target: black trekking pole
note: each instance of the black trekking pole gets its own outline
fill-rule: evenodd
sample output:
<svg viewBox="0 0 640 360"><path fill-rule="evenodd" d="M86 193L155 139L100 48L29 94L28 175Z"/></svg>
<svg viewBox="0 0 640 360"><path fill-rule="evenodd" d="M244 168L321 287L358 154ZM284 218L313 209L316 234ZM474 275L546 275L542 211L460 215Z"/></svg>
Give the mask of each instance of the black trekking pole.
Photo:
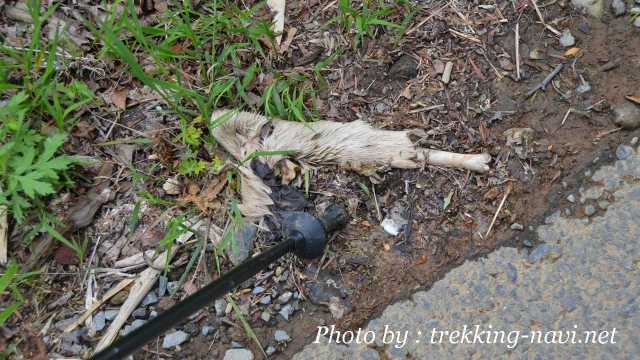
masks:
<svg viewBox="0 0 640 360"><path fill-rule="evenodd" d="M346 215L343 209L335 205L330 205L320 218L316 218L305 212L282 212L282 234L283 240L277 245L235 267L227 273L177 304L115 342L92 357L93 360L112 360L123 359L148 342L179 323L217 298L227 293L254 275L285 254L293 252L299 257L310 259L318 257L323 253L327 240L327 234L341 228L346 224Z"/></svg>

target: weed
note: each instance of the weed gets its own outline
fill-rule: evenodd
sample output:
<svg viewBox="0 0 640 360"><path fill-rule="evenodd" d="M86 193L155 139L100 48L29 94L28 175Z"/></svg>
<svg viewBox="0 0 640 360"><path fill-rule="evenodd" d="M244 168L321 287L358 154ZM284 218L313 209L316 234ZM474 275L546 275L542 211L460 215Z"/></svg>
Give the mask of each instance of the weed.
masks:
<svg viewBox="0 0 640 360"><path fill-rule="evenodd" d="M357 48L363 44L365 37L373 38L376 32L376 28L379 26L389 30L396 30L401 28L401 26L383 19L393 13L393 8L385 4L383 0L367 0L360 2L354 2L361 5L354 6L351 0L338 0L338 15L330 20L328 24L334 23L338 23L344 32L349 33L354 33L353 43L353 47Z"/></svg>
<svg viewBox="0 0 640 360"><path fill-rule="evenodd" d="M229 294L227 297L227 302L232 305L233 310L235 315L242 324L246 334L250 338L255 342L258 347L262 351L265 358L268 358L259 340L248 321L245 318L239 306L238 306Z"/></svg>

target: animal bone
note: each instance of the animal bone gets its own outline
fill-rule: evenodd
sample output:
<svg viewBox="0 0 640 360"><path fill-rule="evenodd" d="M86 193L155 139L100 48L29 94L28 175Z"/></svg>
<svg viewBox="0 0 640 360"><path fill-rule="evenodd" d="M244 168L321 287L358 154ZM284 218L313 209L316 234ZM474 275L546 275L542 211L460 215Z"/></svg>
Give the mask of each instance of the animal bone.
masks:
<svg viewBox="0 0 640 360"><path fill-rule="evenodd" d="M236 159L242 161L255 152L271 152L279 150L289 150L296 153L290 156L303 165L314 166L330 164L362 172L367 169L384 167L405 168L420 168L426 164L462 168L480 172L488 172L491 158L488 154L460 154L418 147L409 137L417 132L413 130L397 131L375 129L363 121L356 121L345 123L322 121L303 123L272 119L255 113L220 110L212 113L212 120L219 124L212 129L212 134L221 145ZM245 216L258 217L269 214L268 206L274 204L269 197L269 190L249 168L241 167L243 205L241 210ZM272 168L287 156L281 155L270 155L260 159Z"/></svg>

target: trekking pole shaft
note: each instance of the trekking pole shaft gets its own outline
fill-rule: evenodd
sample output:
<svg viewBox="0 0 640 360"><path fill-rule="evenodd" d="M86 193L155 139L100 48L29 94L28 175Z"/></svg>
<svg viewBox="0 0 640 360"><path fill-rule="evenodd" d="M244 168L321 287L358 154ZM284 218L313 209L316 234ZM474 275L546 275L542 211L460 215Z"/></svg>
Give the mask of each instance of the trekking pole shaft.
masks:
<svg viewBox="0 0 640 360"><path fill-rule="evenodd" d="M123 359L137 349L156 337L173 327L217 298L227 293L266 267L280 257L294 249L294 239L288 237L277 245L237 266L230 271L211 283L133 331L93 356L92 360L112 360Z"/></svg>

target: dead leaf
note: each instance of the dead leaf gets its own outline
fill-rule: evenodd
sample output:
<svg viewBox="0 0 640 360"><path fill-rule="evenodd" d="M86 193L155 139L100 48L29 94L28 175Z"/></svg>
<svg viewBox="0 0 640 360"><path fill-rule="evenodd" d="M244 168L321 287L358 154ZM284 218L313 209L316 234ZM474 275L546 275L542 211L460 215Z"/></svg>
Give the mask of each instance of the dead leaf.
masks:
<svg viewBox="0 0 640 360"><path fill-rule="evenodd" d="M633 96L629 95L628 95L624 97L626 98L626 99L640 105L640 95Z"/></svg>
<svg viewBox="0 0 640 360"><path fill-rule="evenodd" d="M411 100L411 95L412 97L411 90L411 85L410 85L406 87L405 88L401 93L400 96L402 98L408 99L406 100Z"/></svg>
<svg viewBox="0 0 640 360"><path fill-rule="evenodd" d="M220 207L221 203L217 198L218 195L227 183L226 176L220 176L213 179L204 190L198 192L197 185L193 188L189 185L188 193L178 199L178 203L182 205L191 204L195 205L201 212L209 214Z"/></svg>
<svg viewBox="0 0 640 360"><path fill-rule="evenodd" d="M581 49L576 47L572 47L565 52L563 56L566 58L570 58L573 57L578 56L581 51Z"/></svg>
<svg viewBox="0 0 640 360"><path fill-rule="evenodd" d="M121 110L125 110L126 108L126 102L129 90L126 88L125 88L118 90L114 90L111 94L110 99L112 104L117 108Z"/></svg>

